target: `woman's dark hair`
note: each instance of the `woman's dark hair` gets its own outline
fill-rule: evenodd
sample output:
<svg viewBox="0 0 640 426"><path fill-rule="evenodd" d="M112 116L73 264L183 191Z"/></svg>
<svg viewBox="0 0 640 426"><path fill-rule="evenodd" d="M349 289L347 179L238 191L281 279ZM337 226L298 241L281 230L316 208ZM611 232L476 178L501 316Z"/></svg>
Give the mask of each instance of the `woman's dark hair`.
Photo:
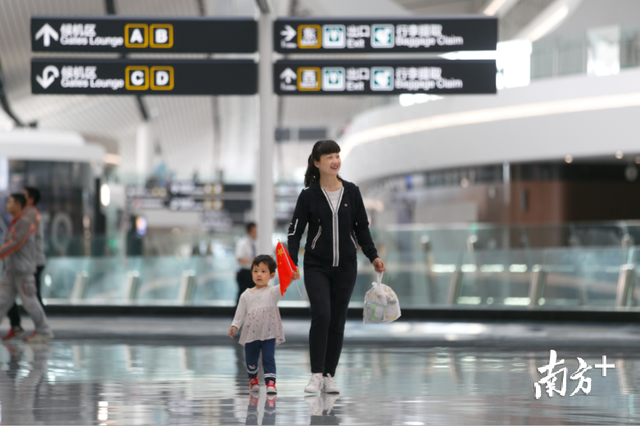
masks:
<svg viewBox="0 0 640 426"><path fill-rule="evenodd" d="M315 166L314 161L320 161L322 155L337 153L341 151L340 147L334 140L322 140L315 143L313 147L312 152L308 159L308 167L305 176L304 186L307 187L312 183L320 180L320 170Z"/></svg>
<svg viewBox="0 0 640 426"><path fill-rule="evenodd" d="M259 264L264 263L268 268L270 272L270 273L274 273L276 270L277 265L275 261L271 256L267 255L259 255L253 260L251 268L252 271L255 266L261 265Z"/></svg>

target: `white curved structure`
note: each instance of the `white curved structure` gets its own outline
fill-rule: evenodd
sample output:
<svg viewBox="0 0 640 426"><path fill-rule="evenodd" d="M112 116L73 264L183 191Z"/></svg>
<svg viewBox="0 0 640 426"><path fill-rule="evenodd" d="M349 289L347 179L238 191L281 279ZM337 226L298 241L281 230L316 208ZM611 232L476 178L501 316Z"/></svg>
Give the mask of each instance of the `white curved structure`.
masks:
<svg viewBox="0 0 640 426"><path fill-rule="evenodd" d="M635 69L606 77L573 76L534 81L530 86L500 91L496 96L469 96L451 97L408 107L394 106L375 109L355 117L347 132L339 141L343 149L343 165L342 172L346 179L360 182L416 172L479 165L537 161L562 161L569 155L576 159L594 157L615 159L615 152L622 151L625 155L624 159L640 152L640 144L637 139L638 118L640 114L640 70Z"/></svg>
<svg viewBox="0 0 640 426"><path fill-rule="evenodd" d="M99 145L86 144L84 139L78 132L64 131L44 131L32 129L15 129L7 132L0 132L0 157L6 157L10 159L41 161L86 162L100 166L104 163L105 149Z"/></svg>

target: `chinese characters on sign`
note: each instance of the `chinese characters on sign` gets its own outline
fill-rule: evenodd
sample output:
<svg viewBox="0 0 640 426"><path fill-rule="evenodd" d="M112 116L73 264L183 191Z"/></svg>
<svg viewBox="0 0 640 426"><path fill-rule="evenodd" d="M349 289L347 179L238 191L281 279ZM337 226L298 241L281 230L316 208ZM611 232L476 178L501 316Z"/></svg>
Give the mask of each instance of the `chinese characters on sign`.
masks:
<svg viewBox="0 0 640 426"><path fill-rule="evenodd" d="M98 67L94 66L70 66L69 65L61 67L61 80L60 84L62 88L108 88L112 90L118 90L125 86L125 79L98 79L96 71Z"/></svg>
<svg viewBox="0 0 640 426"><path fill-rule="evenodd" d="M108 45L112 47L116 47L124 44L124 37L97 37L96 28L96 23L62 23L60 26L60 44L65 45L98 45L96 46Z"/></svg>
<svg viewBox="0 0 640 426"><path fill-rule="evenodd" d="M463 81L459 79L447 79L442 76L442 69L438 67L410 67L412 68L401 67L396 70L395 85L396 89L405 89L411 91L417 91L419 90L428 91L435 88L444 89L463 89Z"/></svg>
<svg viewBox="0 0 640 426"><path fill-rule="evenodd" d="M535 399L540 399L542 395L542 385L544 385L547 395L551 398L555 392L561 396L565 396L567 385L567 377L568 367L559 368L556 372L554 369L559 366L564 365L565 359L558 360L556 350L551 350L548 364L537 369L540 374L545 374L545 376L534 384L535 394ZM595 364L593 367L587 364L581 357L577 357L578 363L578 368L574 373L569 376L570 379L578 382L574 390L569 396L573 396L581 391L587 396L591 391L591 378L584 376L591 368L601 369L603 378L607 376L607 369L615 369L615 364L607 364L607 357L603 355L601 364ZM561 383L557 382L561 376Z"/></svg>

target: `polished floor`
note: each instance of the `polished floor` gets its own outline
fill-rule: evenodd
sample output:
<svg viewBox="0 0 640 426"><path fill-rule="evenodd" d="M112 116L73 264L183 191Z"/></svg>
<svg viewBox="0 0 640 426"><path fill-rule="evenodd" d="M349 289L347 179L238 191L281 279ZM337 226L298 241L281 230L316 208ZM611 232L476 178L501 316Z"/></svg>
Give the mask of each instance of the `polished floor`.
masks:
<svg viewBox="0 0 640 426"><path fill-rule="evenodd" d="M2 424L76 424L99 425L124 424L371 424L411 425L430 424L612 424L640 422L640 363L637 339L628 346L610 344L600 339L589 340L589 326L573 326L575 346L570 341L561 346L492 344L462 343L458 340L405 344L400 340L350 341L345 347L336 380L342 391L340 395L305 396L303 389L309 377L308 351L304 342L293 339L277 348L276 355L279 393L276 398L267 397L263 390L256 398L249 393L241 348L233 342L216 341L212 344L171 341L165 337L141 343L135 339L58 339L48 344L31 345L20 342L0 346L0 395ZM550 398L543 383L541 398L536 399L534 384L546 377L537 370L548 363L552 348L564 363L554 368L555 372L567 367L565 395L554 392ZM578 356L593 368L583 374L587 381L571 378L579 367ZM581 390L570 396L580 384L585 388L589 381L589 395ZM595 364L611 364L605 375ZM452 325L440 324L449 331L446 335L451 340ZM563 380L561 373L555 385L560 392ZM430 323L431 330L439 325Z"/></svg>

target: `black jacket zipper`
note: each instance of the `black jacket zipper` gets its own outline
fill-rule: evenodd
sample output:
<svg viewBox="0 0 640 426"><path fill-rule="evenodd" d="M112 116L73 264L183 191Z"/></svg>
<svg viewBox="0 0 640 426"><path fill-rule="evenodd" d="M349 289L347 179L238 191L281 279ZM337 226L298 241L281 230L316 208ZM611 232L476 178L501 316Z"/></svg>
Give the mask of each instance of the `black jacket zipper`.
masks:
<svg viewBox="0 0 640 426"><path fill-rule="evenodd" d="M327 192L323 188L322 190L329 205L333 215L332 219L333 225L333 261L332 266L335 267L339 266L339 225L338 212L344 191L344 185L340 190L338 202L335 208L334 207Z"/></svg>

